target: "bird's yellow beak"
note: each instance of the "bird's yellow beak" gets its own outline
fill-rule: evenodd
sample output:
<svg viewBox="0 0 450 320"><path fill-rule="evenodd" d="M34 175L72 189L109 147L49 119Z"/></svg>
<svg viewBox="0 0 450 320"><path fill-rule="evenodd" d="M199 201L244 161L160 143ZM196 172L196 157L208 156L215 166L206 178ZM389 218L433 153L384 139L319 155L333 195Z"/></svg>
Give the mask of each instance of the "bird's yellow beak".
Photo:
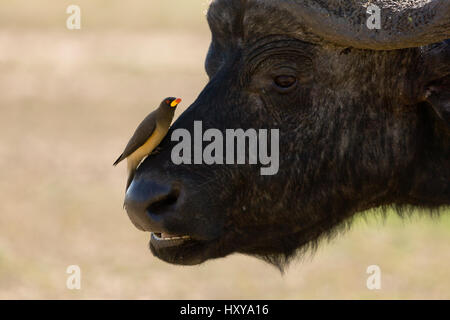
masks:
<svg viewBox="0 0 450 320"><path fill-rule="evenodd" d="M179 98L175 100L169 105L172 107L176 107L182 100Z"/></svg>

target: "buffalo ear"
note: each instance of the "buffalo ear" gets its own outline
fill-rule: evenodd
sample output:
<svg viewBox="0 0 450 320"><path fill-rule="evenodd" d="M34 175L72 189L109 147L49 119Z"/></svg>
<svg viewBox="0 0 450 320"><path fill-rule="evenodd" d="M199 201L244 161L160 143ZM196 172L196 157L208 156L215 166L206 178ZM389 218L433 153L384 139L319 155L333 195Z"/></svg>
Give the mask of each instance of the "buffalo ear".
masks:
<svg viewBox="0 0 450 320"><path fill-rule="evenodd" d="M440 43L425 47L422 53L424 60L423 66L425 75L429 82L425 87L425 100L432 106L433 110L441 120L443 120L450 128L450 38Z"/></svg>
<svg viewBox="0 0 450 320"><path fill-rule="evenodd" d="M437 115L441 119L450 127L450 77L448 77L441 82L431 85L428 90L426 101L430 104Z"/></svg>

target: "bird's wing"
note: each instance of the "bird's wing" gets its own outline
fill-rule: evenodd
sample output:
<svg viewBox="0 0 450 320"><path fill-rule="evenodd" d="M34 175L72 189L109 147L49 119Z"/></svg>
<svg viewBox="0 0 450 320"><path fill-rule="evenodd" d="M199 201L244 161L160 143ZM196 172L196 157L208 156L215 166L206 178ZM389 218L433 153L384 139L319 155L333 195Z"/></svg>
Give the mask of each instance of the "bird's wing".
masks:
<svg viewBox="0 0 450 320"><path fill-rule="evenodd" d="M153 133L156 127L156 112L152 112L142 121L135 131L132 137L129 141L122 154L116 161L113 165L116 165L124 159L126 158L134 152L139 148L146 143Z"/></svg>

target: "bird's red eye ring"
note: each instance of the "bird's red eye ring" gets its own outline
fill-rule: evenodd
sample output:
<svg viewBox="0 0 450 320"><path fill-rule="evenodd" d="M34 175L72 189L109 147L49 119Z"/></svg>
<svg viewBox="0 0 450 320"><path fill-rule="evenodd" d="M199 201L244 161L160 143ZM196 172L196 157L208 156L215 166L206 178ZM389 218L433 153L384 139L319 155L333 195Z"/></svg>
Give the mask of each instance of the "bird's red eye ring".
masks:
<svg viewBox="0 0 450 320"><path fill-rule="evenodd" d="M171 102L168 100L165 101L167 105L168 104Z"/></svg>

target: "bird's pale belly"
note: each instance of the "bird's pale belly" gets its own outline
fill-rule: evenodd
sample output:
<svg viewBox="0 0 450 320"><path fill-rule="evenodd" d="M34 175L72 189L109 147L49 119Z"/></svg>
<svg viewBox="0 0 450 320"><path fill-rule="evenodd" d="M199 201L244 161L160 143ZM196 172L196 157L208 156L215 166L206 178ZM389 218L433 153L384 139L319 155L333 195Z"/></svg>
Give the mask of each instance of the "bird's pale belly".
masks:
<svg viewBox="0 0 450 320"><path fill-rule="evenodd" d="M128 157L127 156L128 171L134 170L146 156L152 152L160 143L164 137L167 133L168 129L156 129L150 137L145 144L144 144L134 152Z"/></svg>

